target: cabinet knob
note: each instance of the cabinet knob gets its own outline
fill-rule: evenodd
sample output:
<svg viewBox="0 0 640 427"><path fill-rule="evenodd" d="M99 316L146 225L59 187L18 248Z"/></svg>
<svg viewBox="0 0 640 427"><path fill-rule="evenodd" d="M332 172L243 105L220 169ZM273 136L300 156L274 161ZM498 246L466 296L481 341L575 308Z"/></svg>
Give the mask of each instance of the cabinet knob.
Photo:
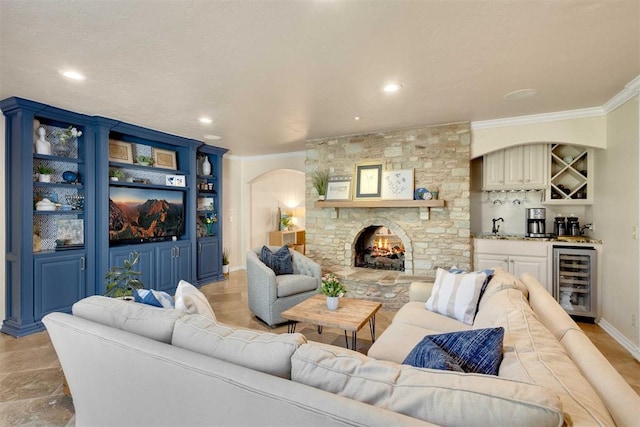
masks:
<svg viewBox="0 0 640 427"><path fill-rule="evenodd" d="M508 263L509 261L508 257L507 259L504 259L503 261L504 263Z"/></svg>

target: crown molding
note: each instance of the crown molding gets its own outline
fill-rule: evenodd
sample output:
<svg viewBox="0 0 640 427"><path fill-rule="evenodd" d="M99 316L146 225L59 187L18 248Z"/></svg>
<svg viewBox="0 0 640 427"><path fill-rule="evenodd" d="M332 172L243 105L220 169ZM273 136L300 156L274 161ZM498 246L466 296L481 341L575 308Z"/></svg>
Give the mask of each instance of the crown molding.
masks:
<svg viewBox="0 0 640 427"><path fill-rule="evenodd" d="M499 119L482 121L471 122L471 130L487 129L492 128L520 125L534 124L554 121L602 116L606 114L602 107L593 107L589 108L572 110L548 113Z"/></svg>
<svg viewBox="0 0 640 427"><path fill-rule="evenodd" d="M617 94L613 96L610 100L605 103L602 107L606 114L607 114L614 110L640 93L640 75L624 86L626 87Z"/></svg>
<svg viewBox="0 0 640 427"><path fill-rule="evenodd" d="M298 158L306 158L306 151L298 151L292 152L270 154L250 156L226 155L223 157L233 160L238 160L242 162L258 161L263 160L283 159Z"/></svg>

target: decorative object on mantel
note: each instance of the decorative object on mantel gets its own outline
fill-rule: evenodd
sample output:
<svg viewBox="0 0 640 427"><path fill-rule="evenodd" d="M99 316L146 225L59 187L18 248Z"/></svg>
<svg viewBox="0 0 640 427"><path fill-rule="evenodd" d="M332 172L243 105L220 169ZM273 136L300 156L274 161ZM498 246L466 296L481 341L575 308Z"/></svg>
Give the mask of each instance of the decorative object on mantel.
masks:
<svg viewBox="0 0 640 427"><path fill-rule="evenodd" d="M366 200L379 199L381 196L382 180L383 164L378 162L373 163L369 162L356 164L356 178L355 199L368 199Z"/></svg>
<svg viewBox="0 0 640 427"><path fill-rule="evenodd" d="M54 169L48 166L45 165L41 165L37 167L38 179L39 182L47 183L51 182L51 175L54 171Z"/></svg>
<svg viewBox="0 0 640 427"><path fill-rule="evenodd" d="M381 191L383 200L413 200L414 196L414 169L407 169L401 170L384 171L382 175L382 187Z"/></svg>
<svg viewBox="0 0 640 427"><path fill-rule="evenodd" d="M339 176L337 177L331 177L327 183L326 200L351 200L351 177L347 176Z"/></svg>
<svg viewBox="0 0 640 427"><path fill-rule="evenodd" d="M327 194L328 188L329 176L327 171L316 171L312 177L312 183L318 194L318 200L324 200Z"/></svg>
<svg viewBox="0 0 640 427"><path fill-rule="evenodd" d="M415 190L414 195L414 199L417 200L429 200L433 197L432 196L431 192L427 189L423 187L420 187Z"/></svg>
<svg viewBox="0 0 640 427"><path fill-rule="evenodd" d="M339 298L343 296L347 291L343 284L340 281L333 273L331 273L322 277L322 283L319 289L320 293L321 293L327 297L327 308L332 311L338 310L339 304Z"/></svg>
<svg viewBox="0 0 640 427"><path fill-rule="evenodd" d="M35 143L36 154L52 155L51 147L51 143L45 139L46 131L44 127L38 127L37 130L38 137Z"/></svg>

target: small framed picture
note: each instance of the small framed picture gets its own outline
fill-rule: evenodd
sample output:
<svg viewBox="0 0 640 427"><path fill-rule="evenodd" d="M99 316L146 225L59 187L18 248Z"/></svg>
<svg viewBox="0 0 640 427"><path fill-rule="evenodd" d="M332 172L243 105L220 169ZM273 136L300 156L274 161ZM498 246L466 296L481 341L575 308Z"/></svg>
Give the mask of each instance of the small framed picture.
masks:
<svg viewBox="0 0 640 427"><path fill-rule="evenodd" d="M166 175L166 185L168 186L185 187L186 185L186 180L184 175Z"/></svg>
<svg viewBox="0 0 640 427"><path fill-rule="evenodd" d="M155 167L177 170L176 155L175 151L153 148L152 151L154 163Z"/></svg>
<svg viewBox="0 0 640 427"><path fill-rule="evenodd" d="M382 163L364 163L356 165L356 178L355 199L375 199L381 197L381 188L383 165Z"/></svg>
<svg viewBox="0 0 640 427"><path fill-rule="evenodd" d="M382 199L389 200L413 200L414 196L414 169L407 169L405 170L396 170L383 172L382 179Z"/></svg>
<svg viewBox="0 0 640 427"><path fill-rule="evenodd" d="M132 145L129 143L124 142L115 140L109 140L109 161L123 163L133 164Z"/></svg>
<svg viewBox="0 0 640 427"><path fill-rule="evenodd" d="M84 221L81 219L59 219L57 222L57 227L56 246L62 247L65 246L80 246L84 245Z"/></svg>
<svg viewBox="0 0 640 427"><path fill-rule="evenodd" d="M351 200L351 177L341 177L339 178L331 179L328 181L326 195L326 200Z"/></svg>

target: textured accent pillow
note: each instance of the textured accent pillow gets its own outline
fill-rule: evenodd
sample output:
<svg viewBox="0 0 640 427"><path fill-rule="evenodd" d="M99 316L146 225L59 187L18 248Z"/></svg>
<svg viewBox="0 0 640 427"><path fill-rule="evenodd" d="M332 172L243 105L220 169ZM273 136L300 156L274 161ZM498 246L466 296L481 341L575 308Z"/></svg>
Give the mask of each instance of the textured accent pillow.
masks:
<svg viewBox="0 0 640 427"><path fill-rule="evenodd" d="M190 314L199 314L215 321L216 319L215 315L205 295L194 286L188 282L181 280L177 287L175 295L175 308L181 310L185 311Z"/></svg>
<svg viewBox="0 0 640 427"><path fill-rule="evenodd" d="M174 302L173 298L169 294L165 292L146 289L136 289L134 293L134 301L140 303L147 304L158 307L167 308L174 308Z"/></svg>
<svg viewBox="0 0 640 427"><path fill-rule="evenodd" d="M504 331L504 327L498 327L424 336L422 341L413 348L403 363L417 367L458 371L491 375L498 375L502 354Z"/></svg>
<svg viewBox="0 0 640 427"><path fill-rule="evenodd" d="M273 270L276 275L293 274L292 258L288 248L285 244L274 253L267 246L263 246L261 252L261 261L266 265Z"/></svg>
<svg viewBox="0 0 640 427"><path fill-rule="evenodd" d="M429 298L425 304L426 309L446 316L454 318L466 324L472 325L476 312L482 289L487 278L487 272L462 273L458 274L448 272L444 269L438 268L431 296Z"/></svg>

